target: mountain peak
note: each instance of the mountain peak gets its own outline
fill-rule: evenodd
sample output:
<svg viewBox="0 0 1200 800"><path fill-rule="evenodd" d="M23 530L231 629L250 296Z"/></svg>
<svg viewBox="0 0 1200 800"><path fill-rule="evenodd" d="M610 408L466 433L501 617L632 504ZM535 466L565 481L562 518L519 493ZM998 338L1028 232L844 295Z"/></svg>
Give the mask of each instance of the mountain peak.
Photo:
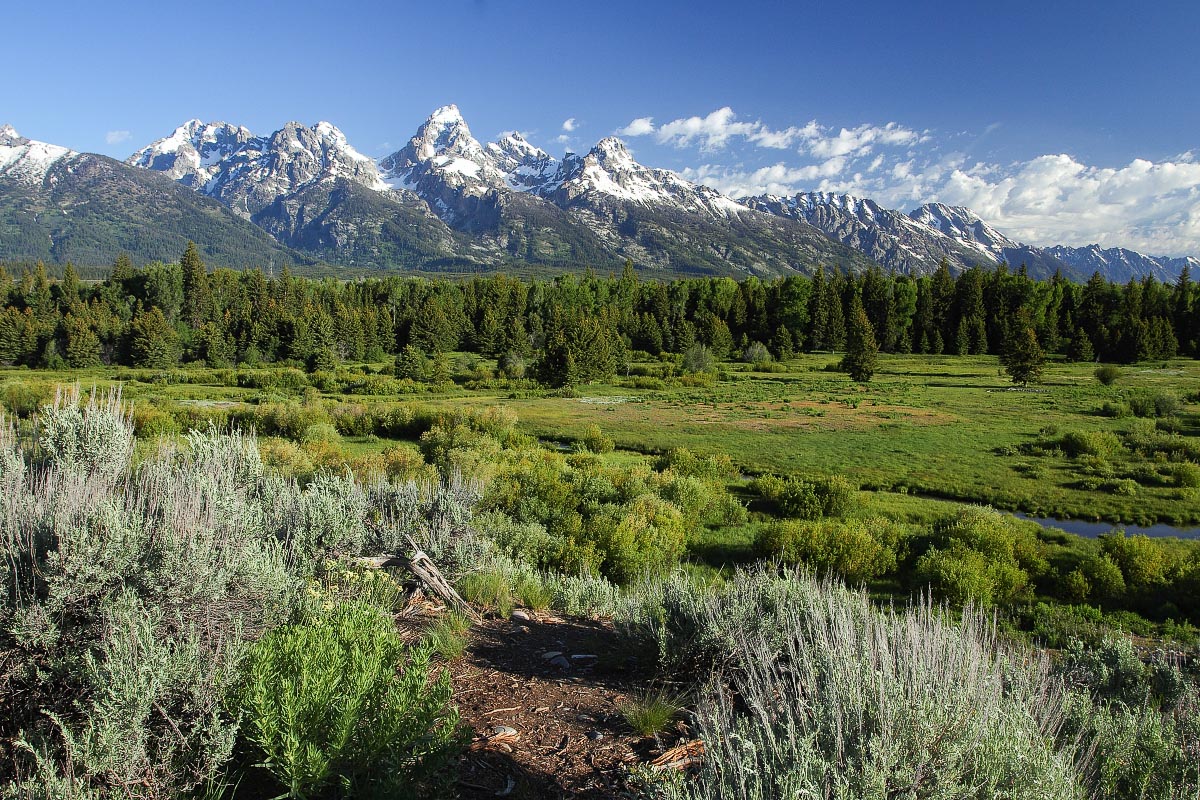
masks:
<svg viewBox="0 0 1200 800"><path fill-rule="evenodd" d="M40 183L54 164L64 157L78 155L68 148L36 141L20 136L12 126L6 124L0 130L0 175L12 178L23 184L31 185Z"/></svg>
<svg viewBox="0 0 1200 800"><path fill-rule="evenodd" d="M621 139L614 136L609 136L600 140L591 152L610 157L614 156L627 158L632 161L632 157L626 145Z"/></svg>
<svg viewBox="0 0 1200 800"><path fill-rule="evenodd" d="M428 117L426 124L448 125L455 124L465 124L465 120L456 104L448 104L437 109Z"/></svg>

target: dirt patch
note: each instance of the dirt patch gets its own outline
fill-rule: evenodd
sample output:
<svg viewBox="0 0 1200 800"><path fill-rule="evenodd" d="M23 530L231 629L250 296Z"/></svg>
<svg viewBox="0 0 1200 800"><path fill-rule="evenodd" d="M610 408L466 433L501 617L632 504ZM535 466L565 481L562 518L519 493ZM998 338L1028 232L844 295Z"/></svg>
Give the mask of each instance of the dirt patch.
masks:
<svg viewBox="0 0 1200 800"><path fill-rule="evenodd" d="M642 696L653 678L653 664L639 663L608 623L529 614L530 620L490 620L473 628L465 655L449 665L457 704L464 725L472 731L472 742L458 768L460 798L622 798L630 796L625 777L630 766L649 761L685 739L685 728L662 735L658 741L635 734L625 722L618 707L625 700Z"/></svg>

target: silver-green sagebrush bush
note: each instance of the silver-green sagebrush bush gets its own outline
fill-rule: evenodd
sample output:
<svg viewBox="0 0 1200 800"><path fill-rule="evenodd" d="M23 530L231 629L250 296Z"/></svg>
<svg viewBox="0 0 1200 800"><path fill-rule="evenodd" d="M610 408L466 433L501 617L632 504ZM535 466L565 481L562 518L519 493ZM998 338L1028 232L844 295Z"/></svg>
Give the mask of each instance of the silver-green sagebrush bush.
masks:
<svg viewBox="0 0 1200 800"><path fill-rule="evenodd" d="M475 535L468 524L476 493L457 485L382 484L365 488L350 477L324 473L305 486L265 471L253 436L209 430L189 433L179 445L166 445L135 468L130 465L131 423L117 397L87 401L73 395L42 411L35 447L23 450L11 427L0 426L0 687L11 700L0 715L0 783L11 797L177 797L222 778L239 732L239 719L223 703L247 646L266 632L297 619L312 602L304 590L328 557L361 555L365 548L400 542L410 533L422 547Z"/></svg>
<svg viewBox="0 0 1200 800"><path fill-rule="evenodd" d="M719 675L695 712L706 747L705 760L697 779L659 787L659 792L674 798L759 800L808 797L853 800L893 798L1026 798L1040 800L1085 797L1077 777L1079 747L1062 733L1063 693L1044 660L1028 651L1005 651L987 620L968 608L958 623L947 620L938 608L922 604L904 611L880 611L872 608L866 596L796 575L780 581L756 571L739 577L730 591L693 604L693 630L728 647ZM751 625L747 612L759 615L762 621Z"/></svg>

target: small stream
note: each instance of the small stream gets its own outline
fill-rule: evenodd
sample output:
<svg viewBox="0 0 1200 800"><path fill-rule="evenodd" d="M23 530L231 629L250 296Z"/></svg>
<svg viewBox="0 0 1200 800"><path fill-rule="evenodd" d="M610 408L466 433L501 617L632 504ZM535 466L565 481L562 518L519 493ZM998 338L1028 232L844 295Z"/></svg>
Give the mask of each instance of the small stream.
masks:
<svg viewBox="0 0 1200 800"><path fill-rule="evenodd" d="M1019 512L1006 512L1018 518L1038 523L1045 528L1055 529L1088 538L1094 538L1118 528L1123 528L1128 535L1141 534L1150 537L1174 537L1184 539L1200 539L1200 527L1180 527L1161 523L1148 526L1105 522L1096 522L1081 520L1060 520L1052 518L1033 517Z"/></svg>

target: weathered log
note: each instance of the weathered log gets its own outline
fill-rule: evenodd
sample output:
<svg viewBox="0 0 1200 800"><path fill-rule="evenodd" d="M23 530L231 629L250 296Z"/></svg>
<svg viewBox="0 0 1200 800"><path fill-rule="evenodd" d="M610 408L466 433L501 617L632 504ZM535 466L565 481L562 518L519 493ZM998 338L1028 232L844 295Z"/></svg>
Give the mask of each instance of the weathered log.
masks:
<svg viewBox="0 0 1200 800"><path fill-rule="evenodd" d="M358 558L355 563L371 569L381 569L391 567L404 567L447 605L478 624L483 622L482 617L459 595L445 578L430 557L422 551L410 537L406 537L413 551L412 556L407 559L394 555L386 555Z"/></svg>

